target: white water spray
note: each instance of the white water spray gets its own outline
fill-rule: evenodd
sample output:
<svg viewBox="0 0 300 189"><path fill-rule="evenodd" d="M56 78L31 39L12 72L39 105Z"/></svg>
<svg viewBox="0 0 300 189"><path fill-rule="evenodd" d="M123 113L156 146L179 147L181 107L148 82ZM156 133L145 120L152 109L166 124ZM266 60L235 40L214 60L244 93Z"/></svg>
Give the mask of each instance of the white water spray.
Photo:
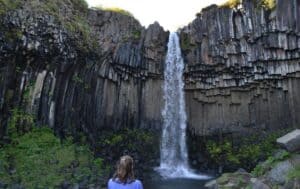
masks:
<svg viewBox="0 0 300 189"><path fill-rule="evenodd" d="M182 79L184 64L181 52L178 35L174 32L172 32L169 37L168 48L164 72L164 95L165 105L163 110L162 115L164 119L162 136L161 147L160 167L158 169L161 175L166 178L184 178L207 179L207 176L195 174L189 167L188 163L188 159L186 143L186 116L184 94L183 87L184 89L184 83Z"/></svg>

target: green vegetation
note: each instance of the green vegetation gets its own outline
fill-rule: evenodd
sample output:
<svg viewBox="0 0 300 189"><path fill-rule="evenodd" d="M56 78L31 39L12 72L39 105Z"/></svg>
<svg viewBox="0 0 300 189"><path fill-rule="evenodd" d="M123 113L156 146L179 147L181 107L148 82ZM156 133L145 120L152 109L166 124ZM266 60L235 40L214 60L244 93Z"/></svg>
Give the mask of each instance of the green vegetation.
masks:
<svg viewBox="0 0 300 189"><path fill-rule="evenodd" d="M236 172L238 173L226 173L222 174L222 176L217 179L217 182L219 186L219 188L223 189L236 188L246 188L248 183L250 179L249 178L249 174L245 173L240 173ZM229 183L230 183L230 185L226 185Z"/></svg>
<svg viewBox="0 0 300 189"><path fill-rule="evenodd" d="M17 0L0 0L0 16L8 11L16 9L25 6L31 8L32 11L37 12L44 14L46 13L55 17L56 20L63 25L63 27L67 29L72 34L77 38L81 38L84 40L76 40L78 41L77 45L83 49L81 50L85 50L89 48L94 48L96 44L95 40L92 39L91 32L90 28L88 24L87 17L88 6L85 0L46 0L42 1L36 0L25 1ZM15 39L15 32L8 32L14 35L13 36ZM66 7L70 8L70 11L65 11ZM20 29L18 32L20 33Z"/></svg>
<svg viewBox="0 0 300 189"><path fill-rule="evenodd" d="M296 166L295 169L291 170L288 174L288 180L296 179L300 179L300 166Z"/></svg>
<svg viewBox="0 0 300 189"><path fill-rule="evenodd" d="M291 156L289 152L285 151L281 151L277 156L269 156L267 160L266 161L262 163L257 165L253 170L251 173L255 176L258 177L263 175L268 171L272 169L277 163L286 159L290 157Z"/></svg>
<svg viewBox="0 0 300 189"><path fill-rule="evenodd" d="M46 12L49 14L54 16L57 20L59 22L70 32L78 37L82 38L84 40L78 42L78 45L84 49L91 46L90 45L90 44L94 44L94 40L92 40L91 31L87 21L86 14L88 10L88 6L85 0L47 0L43 2L39 2L39 1L34 0L30 2L30 6L33 8L31 9L42 12ZM70 7L72 12L70 13L72 14L67 14L64 10L60 11L66 7Z"/></svg>
<svg viewBox="0 0 300 189"><path fill-rule="evenodd" d="M103 133L100 137L100 139L97 146L100 146L101 152L98 153L110 154L110 158L117 160L124 153L135 154L139 154L139 157L144 160L149 160L158 157L158 151L157 146L160 144L157 144L158 140L156 135L150 131L142 129L131 129L127 128L122 130L114 131L103 131Z"/></svg>
<svg viewBox="0 0 300 189"><path fill-rule="evenodd" d="M27 188L52 188L59 185L66 180L73 183L81 181L89 177L89 181L95 182L96 179L102 175L103 166L101 159L94 159L92 153L87 146L77 146L71 143L71 138L61 143L59 139L53 135L53 132L47 128L38 128L18 137L12 138L12 143L3 147L0 152L0 175L1 181L7 184L14 183L19 183Z"/></svg>
<svg viewBox="0 0 300 189"><path fill-rule="evenodd" d="M72 137L62 141L54 135L52 130L45 127L37 128L34 124L34 118L31 114L27 113L19 108L16 108L11 111L11 116L8 125L8 135L10 139L10 143L4 144L0 147L0 179L1 183L5 183L9 186L14 183L20 184L26 188L51 188L58 187L62 182L67 181L70 183L78 183L84 180L85 182L92 183L99 183L99 179L109 171L110 167L108 166L103 166L103 160L100 158L94 158L93 154L90 150L88 146L79 144L74 144Z"/></svg>
<svg viewBox="0 0 300 189"><path fill-rule="evenodd" d="M257 163L261 160L271 156L273 152L277 149L276 143L276 139L281 135L281 132L277 132L269 135L265 138L259 139L255 136L249 137L240 141L240 144L232 144L228 138L222 141L218 142L211 140L206 143L206 147L209 158L216 164L220 164L221 162L225 164L225 166L232 167L236 168L241 167L245 168L249 170Z"/></svg>
<svg viewBox="0 0 300 189"><path fill-rule="evenodd" d="M20 4L20 0L0 0L0 16L7 12L8 11L13 10L19 7L21 3Z"/></svg>
<svg viewBox="0 0 300 189"><path fill-rule="evenodd" d="M191 48L195 46L195 45L191 43L191 41L190 36L184 33L183 33L180 38L180 42L181 48L183 51L190 50L191 50Z"/></svg>
<svg viewBox="0 0 300 189"><path fill-rule="evenodd" d="M220 6L220 7L235 8L239 5L241 4L241 0L228 0L228 1L221 5Z"/></svg>
<svg viewBox="0 0 300 189"><path fill-rule="evenodd" d="M23 110L19 108L15 108L11 110L11 116L8 122L8 135L13 139L18 137L31 130L34 123L34 117L32 114L28 113Z"/></svg>
<svg viewBox="0 0 300 189"><path fill-rule="evenodd" d="M132 38L136 40L139 39L140 39L141 35L141 31L139 30L134 30L132 33Z"/></svg>
<svg viewBox="0 0 300 189"><path fill-rule="evenodd" d="M84 82L82 78L77 75L74 75L72 78L73 81L78 84L83 84Z"/></svg>
<svg viewBox="0 0 300 189"><path fill-rule="evenodd" d="M134 29L128 37L128 35L124 35L122 38L122 41L123 43L134 40L135 41L139 40L141 36L141 31L137 29Z"/></svg>
<svg viewBox="0 0 300 189"><path fill-rule="evenodd" d="M258 7L261 7L268 10L273 10L276 6L276 0L253 0L255 5ZM221 5L220 6L220 7L235 8L243 2L241 0L228 0L228 1Z"/></svg>
<svg viewBox="0 0 300 189"><path fill-rule="evenodd" d="M260 5L264 8L269 10L273 10L276 6L276 0L261 0Z"/></svg>
<svg viewBox="0 0 300 189"><path fill-rule="evenodd" d="M95 6L97 7L93 7L100 10L113 12L120 13L120 14L132 17L134 17L133 14L128 11L118 7L109 7Z"/></svg>

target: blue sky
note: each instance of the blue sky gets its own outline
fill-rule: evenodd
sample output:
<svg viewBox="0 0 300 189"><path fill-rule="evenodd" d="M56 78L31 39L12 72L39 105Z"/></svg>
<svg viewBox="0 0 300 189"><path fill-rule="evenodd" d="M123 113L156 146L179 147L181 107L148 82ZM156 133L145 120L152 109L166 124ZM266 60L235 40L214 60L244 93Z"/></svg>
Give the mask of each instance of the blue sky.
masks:
<svg viewBox="0 0 300 189"><path fill-rule="evenodd" d="M201 11L201 9L212 4L222 4L227 0L86 0L90 6L94 6L101 5L104 7L117 7L122 8L130 12L139 20L142 25L147 26L157 20L165 29L173 31L182 26L186 25L190 22L195 18L195 14Z"/></svg>

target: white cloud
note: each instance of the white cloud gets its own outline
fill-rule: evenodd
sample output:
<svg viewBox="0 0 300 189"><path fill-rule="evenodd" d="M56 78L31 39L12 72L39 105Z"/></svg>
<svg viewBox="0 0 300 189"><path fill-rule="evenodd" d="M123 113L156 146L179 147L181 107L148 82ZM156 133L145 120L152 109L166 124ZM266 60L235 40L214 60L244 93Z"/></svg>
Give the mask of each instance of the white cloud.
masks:
<svg viewBox="0 0 300 189"><path fill-rule="evenodd" d="M119 7L129 11L139 20L142 25L147 26L157 20L165 29L172 30L176 30L180 26L186 25L190 22L195 18L195 14L201 11L201 9L212 4L219 4L225 2L226 0L180 0L86 0L90 6L94 6L101 5L105 7Z"/></svg>

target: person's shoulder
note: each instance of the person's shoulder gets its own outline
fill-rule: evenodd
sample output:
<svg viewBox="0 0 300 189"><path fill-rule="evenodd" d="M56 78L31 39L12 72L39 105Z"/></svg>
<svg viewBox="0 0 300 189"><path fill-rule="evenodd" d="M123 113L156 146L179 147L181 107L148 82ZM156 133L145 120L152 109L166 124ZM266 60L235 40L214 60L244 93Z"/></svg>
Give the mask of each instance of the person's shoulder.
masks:
<svg viewBox="0 0 300 189"><path fill-rule="evenodd" d="M136 179L134 183L137 185L141 186L142 184L142 182L140 180Z"/></svg>
<svg viewBox="0 0 300 189"><path fill-rule="evenodd" d="M114 181L111 177L108 182L108 185L111 185Z"/></svg>

